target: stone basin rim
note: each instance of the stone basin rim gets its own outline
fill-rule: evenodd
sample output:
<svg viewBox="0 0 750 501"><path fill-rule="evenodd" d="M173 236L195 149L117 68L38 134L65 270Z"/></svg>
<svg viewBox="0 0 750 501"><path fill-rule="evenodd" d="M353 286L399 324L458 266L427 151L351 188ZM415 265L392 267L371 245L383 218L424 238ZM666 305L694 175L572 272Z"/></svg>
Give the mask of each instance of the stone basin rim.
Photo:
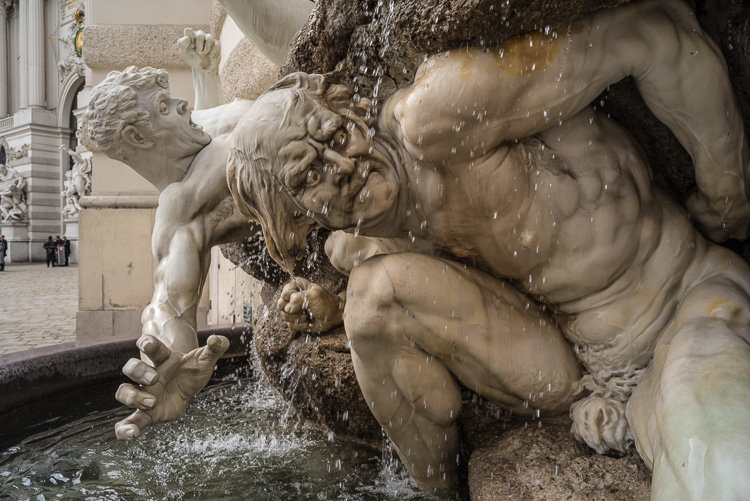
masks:
<svg viewBox="0 0 750 501"><path fill-rule="evenodd" d="M72 342L20 351L0 356L0 416L17 409L58 395L119 380L125 381L126 377L120 371L128 359L139 357L135 338L116 338L95 342ZM211 327L198 332L199 345L203 346L209 336L214 334L226 336L230 341L230 347L221 359L227 362L240 360L248 356L247 344L252 336L252 326L242 324L230 324Z"/></svg>

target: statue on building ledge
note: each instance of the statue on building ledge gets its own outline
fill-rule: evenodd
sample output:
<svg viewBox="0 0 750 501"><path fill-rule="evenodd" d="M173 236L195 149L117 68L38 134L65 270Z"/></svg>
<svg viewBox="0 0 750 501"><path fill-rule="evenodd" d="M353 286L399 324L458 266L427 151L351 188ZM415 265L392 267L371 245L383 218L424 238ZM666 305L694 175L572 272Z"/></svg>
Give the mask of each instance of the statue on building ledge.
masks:
<svg viewBox="0 0 750 501"><path fill-rule="evenodd" d="M60 149L66 151L74 161L73 167L65 173L64 186L61 196L64 198L65 204L61 213L66 218L77 218L81 207L79 202L80 197L88 195L91 189L92 179L91 180L92 165L90 157L83 157L82 153L78 151L79 147L74 151L64 145L60 145Z"/></svg>
<svg viewBox="0 0 750 501"><path fill-rule="evenodd" d="M14 168L7 165L0 165L0 213L3 222L22 221L26 216L27 209L25 189L26 181Z"/></svg>

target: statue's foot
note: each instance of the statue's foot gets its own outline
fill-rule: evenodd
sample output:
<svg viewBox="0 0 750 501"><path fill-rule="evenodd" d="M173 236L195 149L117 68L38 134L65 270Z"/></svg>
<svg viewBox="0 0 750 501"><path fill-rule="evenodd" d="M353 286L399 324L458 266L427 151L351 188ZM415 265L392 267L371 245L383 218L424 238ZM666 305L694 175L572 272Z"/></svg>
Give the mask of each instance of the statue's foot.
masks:
<svg viewBox="0 0 750 501"><path fill-rule="evenodd" d="M631 445L633 438L625 414L625 404L616 400L597 397L589 397L573 403L570 410L570 416L573 421L572 432L578 440L584 442L599 453L603 454L613 450L624 452Z"/></svg>

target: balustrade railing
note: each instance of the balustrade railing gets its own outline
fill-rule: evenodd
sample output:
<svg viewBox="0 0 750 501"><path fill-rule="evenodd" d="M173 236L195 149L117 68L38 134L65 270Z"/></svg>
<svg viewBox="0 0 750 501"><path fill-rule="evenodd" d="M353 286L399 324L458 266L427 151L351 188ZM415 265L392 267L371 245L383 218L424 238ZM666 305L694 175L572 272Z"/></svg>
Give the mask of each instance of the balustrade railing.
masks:
<svg viewBox="0 0 750 501"><path fill-rule="evenodd" d="M15 117L11 116L6 118L0 119L0 130L11 128L14 126L14 118Z"/></svg>

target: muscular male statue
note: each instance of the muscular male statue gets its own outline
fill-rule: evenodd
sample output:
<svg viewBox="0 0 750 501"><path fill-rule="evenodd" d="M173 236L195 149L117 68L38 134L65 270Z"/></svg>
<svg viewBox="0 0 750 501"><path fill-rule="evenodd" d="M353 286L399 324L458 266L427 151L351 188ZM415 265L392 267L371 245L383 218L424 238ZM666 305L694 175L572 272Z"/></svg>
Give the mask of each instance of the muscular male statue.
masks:
<svg viewBox="0 0 750 501"><path fill-rule="evenodd" d="M18 172L14 167L4 164L0 166L0 216L3 222L23 219L26 215L27 208L25 191L26 181Z"/></svg>
<svg viewBox="0 0 750 501"><path fill-rule="evenodd" d="M521 416L571 411L575 434L599 451L626 448L631 438L653 473L652 499L750 499L750 269L737 255L706 241L682 209L653 184L641 149L621 126L587 106L606 86L632 75L650 110L672 130L694 160L698 190L687 203L692 218L711 239L747 238L750 216L747 192L750 163L747 139L721 54L682 2L667 0L628 4L581 19L564 35L534 33L511 40L495 50L460 49L432 56L421 67L413 84L396 92L385 102L371 130L363 102L351 103L351 92L316 75L291 74L260 96L232 135L227 177L239 210L261 223L271 255L288 270L303 248L306 233L318 226L371 236L423 239L434 245L442 257L406 252L373 256L351 271L343 317L358 381L372 412L389 435L412 476L423 488L455 483L460 399L459 383ZM292 327L320 330L335 314L339 299L316 290L314 302L290 284L279 302Z"/></svg>
<svg viewBox="0 0 750 501"><path fill-rule="evenodd" d="M59 149L66 152L74 161L73 168L65 173L64 189L60 194L66 202L61 212L64 217L76 217L81 209L80 202L80 197L87 195L91 187L91 181L92 163L90 157L84 157L80 152L72 150L64 144Z"/></svg>
<svg viewBox="0 0 750 501"><path fill-rule="evenodd" d="M226 182L225 168L228 151L228 133L253 102L241 99L223 106L218 74L220 46L210 35L188 29L178 43L184 57L192 68L198 106L212 107L193 114L204 127L193 124L186 100L169 96L167 71L131 67L122 72L113 72L93 90L87 116L91 138L105 154L127 164L156 186L161 191L152 238L152 251L158 265L153 277L154 296L142 315L142 335L138 342L144 361L132 359L122 371L142 387L124 384L117 391L117 399L138 410L115 426L118 439L133 439L150 423L175 419L184 411L190 397L205 386L218 359L228 348L228 339L211 335L206 346L199 348L196 333L196 316L199 299L208 271L211 247L225 242L244 241L259 229L236 210Z"/></svg>

